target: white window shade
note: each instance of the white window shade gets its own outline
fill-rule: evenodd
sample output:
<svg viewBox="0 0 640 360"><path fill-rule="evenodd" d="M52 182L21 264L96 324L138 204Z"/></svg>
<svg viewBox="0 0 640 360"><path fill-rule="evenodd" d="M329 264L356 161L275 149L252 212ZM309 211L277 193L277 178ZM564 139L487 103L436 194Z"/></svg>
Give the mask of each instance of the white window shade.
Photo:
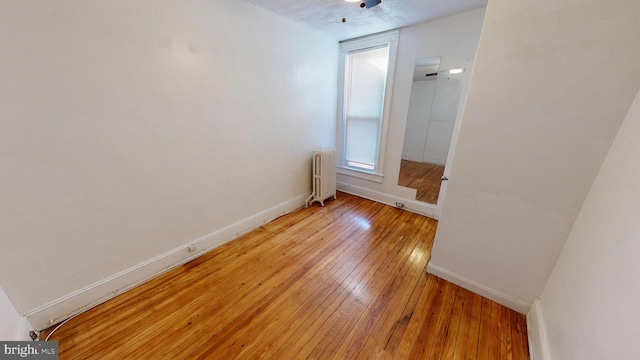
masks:
<svg viewBox="0 0 640 360"><path fill-rule="evenodd" d="M376 169L379 150L380 139L389 54L388 44L381 47L350 52L346 54L345 69L346 104L344 124L344 161L346 166L372 171Z"/></svg>

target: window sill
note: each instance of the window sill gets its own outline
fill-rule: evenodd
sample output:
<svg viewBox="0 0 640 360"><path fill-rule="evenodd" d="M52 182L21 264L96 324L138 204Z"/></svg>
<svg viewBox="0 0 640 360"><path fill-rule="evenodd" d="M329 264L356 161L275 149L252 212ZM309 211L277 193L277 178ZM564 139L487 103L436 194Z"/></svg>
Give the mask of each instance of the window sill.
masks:
<svg viewBox="0 0 640 360"><path fill-rule="evenodd" d="M383 183L384 176L383 174L373 173L362 171L356 170L352 168L348 168L339 166L337 168L337 173L340 174L354 177L359 178L378 183Z"/></svg>

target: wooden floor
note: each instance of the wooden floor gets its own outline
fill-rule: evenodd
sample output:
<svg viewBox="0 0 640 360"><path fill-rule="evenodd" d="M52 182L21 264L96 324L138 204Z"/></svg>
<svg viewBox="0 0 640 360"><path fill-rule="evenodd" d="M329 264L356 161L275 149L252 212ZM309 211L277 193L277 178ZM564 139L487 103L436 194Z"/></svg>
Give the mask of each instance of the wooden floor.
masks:
<svg viewBox="0 0 640 360"><path fill-rule="evenodd" d="M442 166L405 160L401 160L401 165L398 185L408 187L417 190L416 200L422 201L431 204L437 204L441 183L441 179L444 173L444 167Z"/></svg>
<svg viewBox="0 0 640 360"><path fill-rule="evenodd" d="M528 359L526 324L523 316L439 278L426 274L424 270L429 258L437 222L432 219L339 192L338 199L289 214L78 316L59 328L50 339L59 341L60 359L389 359Z"/></svg>

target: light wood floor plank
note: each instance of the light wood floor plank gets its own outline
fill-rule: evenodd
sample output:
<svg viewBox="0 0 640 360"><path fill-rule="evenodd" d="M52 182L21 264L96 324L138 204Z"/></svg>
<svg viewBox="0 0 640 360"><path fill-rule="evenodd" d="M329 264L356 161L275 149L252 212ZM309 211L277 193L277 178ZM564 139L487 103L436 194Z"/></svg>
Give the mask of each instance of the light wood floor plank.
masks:
<svg viewBox="0 0 640 360"><path fill-rule="evenodd" d="M524 358L528 356L528 341L526 331L526 323L524 315L515 312L511 312L512 347L513 351L513 359L519 359Z"/></svg>
<svg viewBox="0 0 640 360"><path fill-rule="evenodd" d="M473 296L473 303L471 312L471 316L469 326L469 333L467 339L467 343L464 350L464 359L469 360L479 358L478 354L479 342L479 338L481 322L481 318L483 302L483 298L479 295L475 294Z"/></svg>
<svg viewBox="0 0 640 360"><path fill-rule="evenodd" d="M427 286L428 279L434 280L435 277L427 275L426 272L421 274L406 303L402 312L395 322L385 326L390 327L390 335L385 332L380 333L379 337L384 343L384 339L388 339L383 349L390 354L395 354L398 347L402 341L409 325L412 319L417 318L416 312L418 302L423 299L422 295L426 292L425 289ZM397 307L403 307L401 305Z"/></svg>
<svg viewBox="0 0 640 360"><path fill-rule="evenodd" d="M425 252L420 242L414 242L420 239L419 234L426 231L426 227L420 227L416 224L412 224L412 231L400 237L406 242L410 241L411 244L415 244L413 248L409 246L405 246L401 257L394 256L394 259L399 259L402 261L394 261L394 266L390 271L386 270L379 275L374 277L375 281L368 290L371 294L378 289L380 289L374 297L379 301L373 301L369 300L367 308L363 311L353 329L348 335L340 347L340 351L334 357L348 359L354 358L377 322L384 314L406 274L410 268L423 270L424 259ZM385 274L393 274L393 276L388 275L385 280Z"/></svg>
<svg viewBox="0 0 640 360"><path fill-rule="evenodd" d="M465 329L461 329L461 321L464 313L463 309L465 306L465 299L468 291L461 288L458 288L456 292L456 296L452 312L450 316L448 328L443 346L441 359L453 359L458 339Z"/></svg>
<svg viewBox="0 0 640 360"><path fill-rule="evenodd" d="M479 359L483 358L528 359L526 324L523 316L424 271L429 259L437 224L435 220L346 194L340 193L337 200L325 202L326 207L314 206L286 215L201 256L80 315L67 323L54 333L50 339L59 341L60 359L364 359L452 358Z"/></svg>
<svg viewBox="0 0 640 360"><path fill-rule="evenodd" d="M491 318L490 322L489 347L489 359L500 359L500 344L501 340L500 333L500 305L496 303L492 302L491 305Z"/></svg>
<svg viewBox="0 0 640 360"><path fill-rule="evenodd" d="M423 290L410 318L407 326L404 330L402 337L394 353L394 359L404 359L411 358L411 352L420 347L425 338L420 336L420 331L427 327L430 319L437 310L437 308L434 304L442 301L444 294L442 288L445 281L439 278L432 276L428 276L427 281Z"/></svg>
<svg viewBox="0 0 640 360"><path fill-rule="evenodd" d="M477 359L490 359L489 354L490 349L491 321L491 308L492 302L484 297L482 300L482 308L480 329L478 345L477 354Z"/></svg>
<svg viewBox="0 0 640 360"><path fill-rule="evenodd" d="M471 330L472 325L471 324L472 317L473 305L474 294L469 291L465 291L465 297L463 301L462 312L460 320L458 335L455 343L453 346L454 353L453 355L453 359L458 360L464 359L467 343L470 336Z"/></svg>
<svg viewBox="0 0 640 360"><path fill-rule="evenodd" d="M383 345L388 352L394 346L391 342L392 335L397 329L401 334L408 323L409 318L413 310L426 281L426 275L421 265L430 252L429 243L424 242L420 242L421 247L416 248L417 255L412 257L411 265L399 286L395 296L392 297L385 312L381 315L371 333L375 335L379 344ZM431 227L427 227L426 231L432 231Z"/></svg>
<svg viewBox="0 0 640 360"><path fill-rule="evenodd" d="M500 312L500 358L504 360L513 360L512 344L511 323L511 318L509 310L501 307Z"/></svg>
<svg viewBox="0 0 640 360"><path fill-rule="evenodd" d="M429 325L425 327L428 330L421 348L419 348L419 352L417 358L434 360L442 357L442 352L451 321L452 310L455 304L456 294L460 288L450 283L446 283L445 286L446 292L439 310L431 319ZM435 326L430 326L431 324L435 324Z"/></svg>

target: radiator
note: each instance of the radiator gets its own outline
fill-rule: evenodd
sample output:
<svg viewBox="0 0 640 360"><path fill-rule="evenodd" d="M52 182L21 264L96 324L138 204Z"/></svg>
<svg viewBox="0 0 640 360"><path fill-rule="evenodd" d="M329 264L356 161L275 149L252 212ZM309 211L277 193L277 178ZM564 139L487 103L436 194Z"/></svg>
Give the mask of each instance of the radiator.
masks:
<svg viewBox="0 0 640 360"><path fill-rule="evenodd" d="M305 207L317 200L324 207L324 200L330 197L336 198L336 152L335 148L325 148L314 151L312 165L312 193L305 202Z"/></svg>

